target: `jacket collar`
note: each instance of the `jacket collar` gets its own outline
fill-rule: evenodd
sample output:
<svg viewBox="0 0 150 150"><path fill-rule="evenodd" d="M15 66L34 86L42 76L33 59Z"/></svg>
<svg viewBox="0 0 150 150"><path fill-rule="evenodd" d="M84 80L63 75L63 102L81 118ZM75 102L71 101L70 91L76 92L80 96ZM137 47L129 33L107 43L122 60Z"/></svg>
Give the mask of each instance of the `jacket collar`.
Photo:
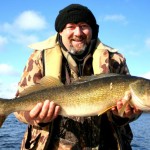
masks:
<svg viewBox="0 0 150 150"><path fill-rule="evenodd" d="M29 48L37 50L50 49L54 47L60 43L56 42L57 36L57 34L55 34L55 35L41 42L39 42L32 44L28 46ZM104 44L98 39L97 41L96 48L97 49L106 49L110 52L115 53L113 52L117 52L117 49L115 49Z"/></svg>
<svg viewBox="0 0 150 150"><path fill-rule="evenodd" d="M43 41L32 44L28 46L28 47L32 49L39 50L47 49L55 47L55 46L59 44L56 42L57 34L55 34L55 35Z"/></svg>

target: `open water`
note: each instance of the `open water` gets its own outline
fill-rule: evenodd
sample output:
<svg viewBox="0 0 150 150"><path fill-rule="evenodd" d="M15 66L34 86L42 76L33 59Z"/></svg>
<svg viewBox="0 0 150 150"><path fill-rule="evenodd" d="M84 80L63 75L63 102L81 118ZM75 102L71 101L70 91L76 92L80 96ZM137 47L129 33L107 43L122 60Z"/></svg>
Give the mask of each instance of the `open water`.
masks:
<svg viewBox="0 0 150 150"><path fill-rule="evenodd" d="M27 127L26 125L19 122L17 120L12 113L11 115L9 115L2 127L1 129L0 127L0 150L19 150L20 148L21 141L23 137L23 135ZM131 127L134 135L134 140L133 138L132 146L133 150L150 150L150 114L142 114L139 119L131 123Z"/></svg>

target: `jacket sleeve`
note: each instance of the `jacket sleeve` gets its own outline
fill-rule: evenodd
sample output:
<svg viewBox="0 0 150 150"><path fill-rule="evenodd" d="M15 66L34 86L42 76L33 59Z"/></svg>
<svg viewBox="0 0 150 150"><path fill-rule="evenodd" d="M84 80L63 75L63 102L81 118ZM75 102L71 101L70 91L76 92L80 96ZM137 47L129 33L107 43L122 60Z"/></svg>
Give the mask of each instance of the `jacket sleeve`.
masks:
<svg viewBox="0 0 150 150"><path fill-rule="evenodd" d="M42 56L41 51L39 51L35 50L31 55L28 60L25 67L22 75L21 78L20 82L18 84L18 89L16 95L16 97L19 97L20 93L27 88L32 85L35 84L42 78L43 74L42 60ZM16 112L14 113L16 117L17 117L19 121L26 123L28 123L25 118L25 112Z"/></svg>
<svg viewBox="0 0 150 150"><path fill-rule="evenodd" d="M110 53L109 56L110 57L109 62L109 68L111 73L115 73L129 75L130 74L126 61L125 57L121 54L116 52L117 53Z"/></svg>

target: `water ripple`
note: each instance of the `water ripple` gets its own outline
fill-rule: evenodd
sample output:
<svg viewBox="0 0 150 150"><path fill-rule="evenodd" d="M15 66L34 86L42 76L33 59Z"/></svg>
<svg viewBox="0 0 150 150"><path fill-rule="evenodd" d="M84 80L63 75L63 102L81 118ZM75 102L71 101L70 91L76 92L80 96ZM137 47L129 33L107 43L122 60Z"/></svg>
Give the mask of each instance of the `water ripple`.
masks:
<svg viewBox="0 0 150 150"><path fill-rule="evenodd" d="M23 137L25 131L27 127L25 124L21 123L17 120L13 114L11 114L6 120L3 125L1 129L0 127L0 150L18 150L20 149L21 141ZM150 150L150 114L144 114L141 116L135 121L130 124L133 132L134 137L132 142L132 146L133 150Z"/></svg>

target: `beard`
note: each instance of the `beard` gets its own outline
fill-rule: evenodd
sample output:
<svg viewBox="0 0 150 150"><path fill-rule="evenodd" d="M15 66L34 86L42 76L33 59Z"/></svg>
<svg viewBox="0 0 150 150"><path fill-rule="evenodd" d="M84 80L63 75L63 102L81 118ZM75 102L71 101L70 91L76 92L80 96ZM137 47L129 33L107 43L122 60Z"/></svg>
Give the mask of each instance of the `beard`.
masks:
<svg viewBox="0 0 150 150"><path fill-rule="evenodd" d="M69 52L72 54L81 54L86 50L87 46L87 44L83 44L85 45L80 46L80 44L78 49L74 47L72 46L74 45L70 45Z"/></svg>

